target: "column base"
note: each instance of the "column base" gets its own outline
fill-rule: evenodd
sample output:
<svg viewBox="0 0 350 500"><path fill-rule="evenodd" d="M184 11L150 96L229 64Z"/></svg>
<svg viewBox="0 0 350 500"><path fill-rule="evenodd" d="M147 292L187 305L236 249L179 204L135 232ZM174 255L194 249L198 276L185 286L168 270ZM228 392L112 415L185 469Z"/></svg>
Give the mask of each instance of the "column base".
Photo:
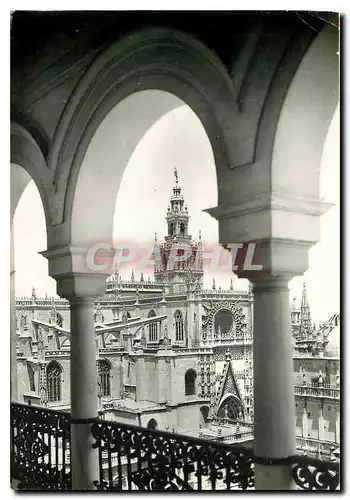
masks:
<svg viewBox="0 0 350 500"><path fill-rule="evenodd" d="M291 465L269 465L255 464L254 470L255 480L255 490L296 490L297 488L291 474Z"/></svg>

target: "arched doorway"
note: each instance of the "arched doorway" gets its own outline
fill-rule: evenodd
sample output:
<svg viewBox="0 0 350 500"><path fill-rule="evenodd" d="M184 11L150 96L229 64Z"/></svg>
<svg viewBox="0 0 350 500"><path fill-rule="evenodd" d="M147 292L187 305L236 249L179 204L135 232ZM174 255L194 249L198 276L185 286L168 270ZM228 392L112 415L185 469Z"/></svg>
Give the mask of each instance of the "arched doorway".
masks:
<svg viewBox="0 0 350 500"><path fill-rule="evenodd" d="M227 395L221 403L217 413L217 416L222 419L235 420L243 420L244 418L243 406L241 402L238 398L233 395Z"/></svg>
<svg viewBox="0 0 350 500"><path fill-rule="evenodd" d="M147 425L147 428L151 430L157 430L158 426L158 424L156 420L152 418L153 419L150 419Z"/></svg>

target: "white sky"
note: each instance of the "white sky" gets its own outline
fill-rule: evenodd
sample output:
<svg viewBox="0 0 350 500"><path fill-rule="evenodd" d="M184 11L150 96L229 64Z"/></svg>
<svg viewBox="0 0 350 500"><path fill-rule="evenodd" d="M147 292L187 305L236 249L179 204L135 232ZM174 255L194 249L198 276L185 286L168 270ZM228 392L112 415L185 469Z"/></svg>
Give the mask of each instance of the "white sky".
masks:
<svg viewBox="0 0 350 500"><path fill-rule="evenodd" d="M124 174L116 205L114 224L116 237L136 243L152 243L155 230L162 241L166 230L165 217L173 183L173 166L177 166L182 191L188 206L190 217L190 232L196 239L201 228L203 242L214 243L218 242L218 223L202 210L217 205L216 176L213 157L209 141L198 118L186 105L167 114L150 129L134 152ZM336 204L321 220L321 241L310 250L310 267L304 277L295 278L291 283L291 297L295 295L300 302L302 280L306 280L313 319L317 322L322 321L340 310L340 206L339 200L340 192L339 108L331 124L324 150L321 172L321 197ZM14 231L16 278L16 296L30 295L33 285L38 296L56 295L55 281L49 277L47 260L37 253L46 249L45 222L41 200L35 185L32 181L24 192L14 217ZM215 276L217 285L228 289L232 273L221 274ZM247 289L247 281L235 278L234 286L239 289ZM205 274L204 284L207 289L211 287L213 275ZM130 279L131 269L120 273L125 279ZM145 271L146 276L152 273Z"/></svg>

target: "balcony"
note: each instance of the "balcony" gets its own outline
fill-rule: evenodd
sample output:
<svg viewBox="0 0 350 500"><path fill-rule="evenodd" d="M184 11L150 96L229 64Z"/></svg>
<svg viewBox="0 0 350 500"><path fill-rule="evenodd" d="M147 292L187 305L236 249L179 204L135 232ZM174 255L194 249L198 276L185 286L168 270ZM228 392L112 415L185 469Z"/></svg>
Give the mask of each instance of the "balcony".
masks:
<svg viewBox="0 0 350 500"><path fill-rule="evenodd" d="M295 385L295 395L302 396L308 396L324 398L339 399L340 395L340 390L339 388L323 386L317 386Z"/></svg>
<svg viewBox="0 0 350 500"><path fill-rule="evenodd" d="M97 490L110 491L128 490L133 491L192 491L249 490L254 489L254 465L260 463L289 465L297 489L306 490L339 490L339 463L325 462L306 457L296 456L281 460L263 460L255 457L252 450L239 446L205 440L167 432L156 431L115 422L110 422L97 419L89 419L99 467L99 474L94 483ZM19 404L11 404L11 474L14 487L20 490L71 490L70 437L71 414Z"/></svg>

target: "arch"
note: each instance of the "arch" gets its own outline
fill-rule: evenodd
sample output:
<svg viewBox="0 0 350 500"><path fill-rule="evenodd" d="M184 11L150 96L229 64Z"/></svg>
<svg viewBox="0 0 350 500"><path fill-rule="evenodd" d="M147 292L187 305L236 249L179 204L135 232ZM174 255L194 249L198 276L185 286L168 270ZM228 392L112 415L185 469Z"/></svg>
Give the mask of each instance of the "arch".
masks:
<svg viewBox="0 0 350 500"><path fill-rule="evenodd" d="M197 375L195 370L194 369L190 369L186 371L185 376L185 394L186 396L195 395L196 393L196 381Z"/></svg>
<svg viewBox="0 0 350 500"><path fill-rule="evenodd" d="M132 33L118 40L97 58L85 74L69 100L62 116L54 138L49 161L50 167L55 173L58 191L65 191L65 219L69 225L70 242L74 245L99 241L113 241L112 221L114 204L123 172L132 152L147 130L164 114L187 103L200 119L211 143L218 171L230 165L230 152L236 151L231 137L232 123L238 110L232 81L220 59L203 44L193 37L177 31L165 28L153 28ZM114 155L113 161L103 161L98 176L94 167L97 157L101 152L101 139L106 147L106 135L104 131L111 121L117 125L123 123L114 135L113 148L118 148L118 158ZM97 198L93 211L86 213L88 194L93 185ZM89 227L83 229L80 221L83 213L90 221Z"/></svg>
<svg viewBox="0 0 350 500"><path fill-rule="evenodd" d="M302 60L291 83L280 113L273 147L272 162L271 166L273 182L272 190L276 191L284 189L289 193L298 193L299 197L319 199L320 189L320 168L322 155L328 130L339 100L339 57L337 53L339 49L339 32L336 28L327 24L314 39Z"/></svg>
<svg viewBox="0 0 350 500"><path fill-rule="evenodd" d="M183 342L184 340L184 329L183 316L181 311L180 310L176 310L174 315L175 327L175 341L178 342Z"/></svg>
<svg viewBox="0 0 350 500"><path fill-rule="evenodd" d="M46 368L47 388L47 396L49 402L56 402L61 401L62 393L61 395L62 374L63 370L61 366L57 361L54 360L49 362Z"/></svg>
<svg viewBox="0 0 350 500"><path fill-rule="evenodd" d="M231 420L244 420L244 408L242 403L239 398L232 394L227 394L222 400L219 407L217 414L218 418L225 418Z"/></svg>
<svg viewBox="0 0 350 500"><path fill-rule="evenodd" d="M110 362L106 359L103 359L99 361L99 379L98 383L100 391L100 395L103 397L111 396L111 366Z"/></svg>
<svg viewBox="0 0 350 500"><path fill-rule="evenodd" d="M180 224L180 235L184 235L185 233L185 224L186 223L182 222Z"/></svg>
<svg viewBox="0 0 350 500"><path fill-rule="evenodd" d="M152 342L157 342L158 340L158 323L156 322L149 324L149 341ZM151 309L148 314L148 318L156 317L156 314L154 310L152 309Z"/></svg>
<svg viewBox="0 0 350 500"><path fill-rule="evenodd" d="M147 426L148 429L153 430L157 430L158 428L158 422L153 418L151 418L148 423Z"/></svg>
<svg viewBox="0 0 350 500"><path fill-rule="evenodd" d="M55 199L53 191L53 177L47 166L44 154L33 136L22 126L15 122L11 122L10 135L11 133L10 151L11 171L10 169L11 183L11 217L12 219L20 198L27 184L32 180L34 181L41 197L45 215L46 225L48 227L59 220L55 216L55 211L51 202Z"/></svg>
<svg viewBox="0 0 350 500"><path fill-rule="evenodd" d="M206 424L209 416L209 407L207 406L203 406L201 407L200 408L201 420L202 420L204 424Z"/></svg>

